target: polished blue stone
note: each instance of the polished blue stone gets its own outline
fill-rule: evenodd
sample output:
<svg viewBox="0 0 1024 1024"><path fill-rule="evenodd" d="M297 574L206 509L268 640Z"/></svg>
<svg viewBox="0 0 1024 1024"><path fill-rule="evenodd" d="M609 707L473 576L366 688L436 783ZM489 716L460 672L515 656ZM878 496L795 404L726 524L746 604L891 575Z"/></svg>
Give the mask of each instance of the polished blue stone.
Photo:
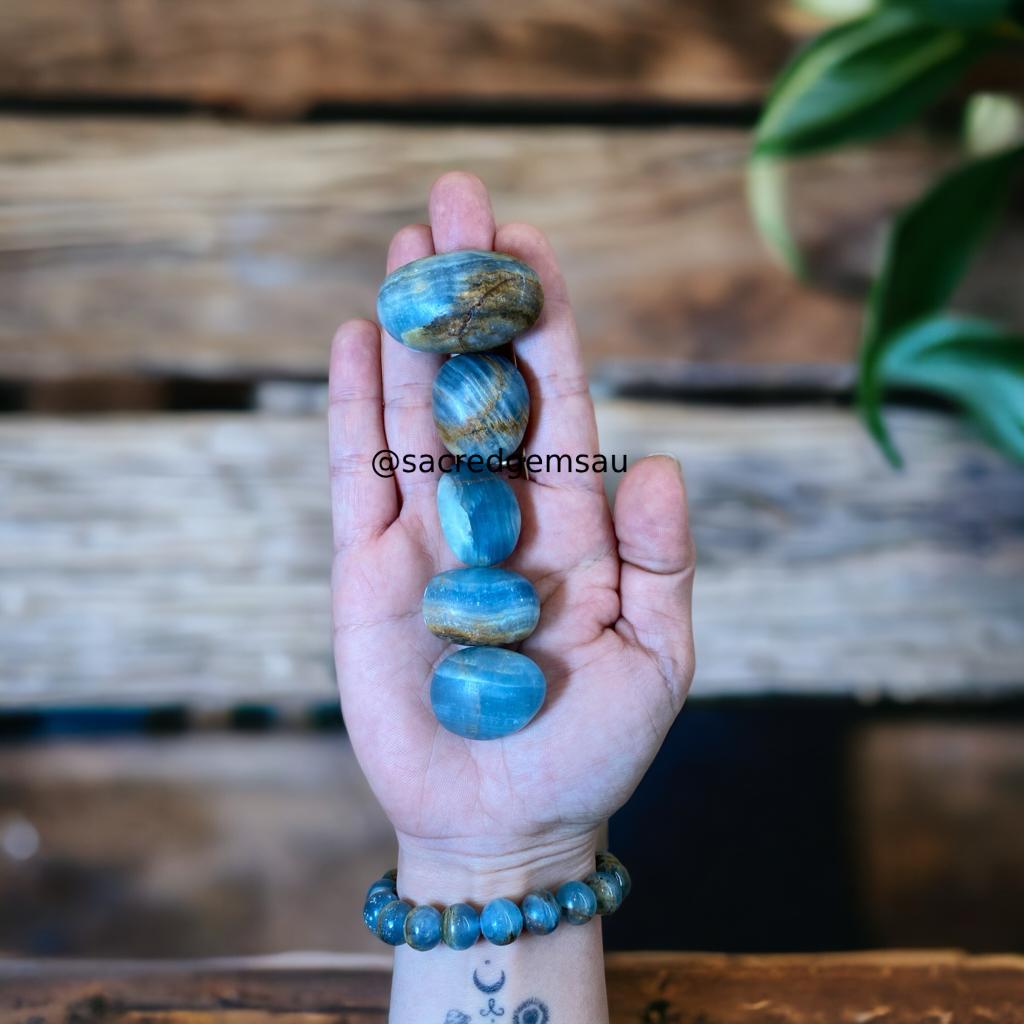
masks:
<svg viewBox="0 0 1024 1024"><path fill-rule="evenodd" d="M614 913L621 905L623 897L621 885L613 873L606 870L598 870L588 875L584 880L595 896L598 915L605 916Z"/></svg>
<svg viewBox="0 0 1024 1024"><path fill-rule="evenodd" d="M432 393L434 422L443 443L451 453L484 458L507 459L519 448L525 433L529 414L529 396L525 381L514 365L502 355L470 355L453 357L443 364L435 378Z"/></svg>
<svg viewBox="0 0 1024 1024"><path fill-rule="evenodd" d="M436 635L462 645L493 646L515 643L528 637L536 627L540 612L540 603L535 588L526 578L512 571L493 567L481 568L470 567L447 571L434 576L428 583L423 596L422 608L425 624Z"/></svg>
<svg viewBox="0 0 1024 1024"><path fill-rule="evenodd" d="M440 522L447 543L459 560L469 566L490 566L507 558L515 548L521 528L521 515L519 505L512 488L507 481L486 469L476 471L463 464L442 475L438 483L437 504Z"/></svg>
<svg viewBox="0 0 1024 1024"><path fill-rule="evenodd" d="M388 334L413 349L444 353L461 353L488 350L507 343L533 325L540 313L543 303L543 293L538 276L529 266L507 254L476 250L464 250L419 259L398 268L385 279L379 292L377 304L378 319Z"/></svg>
<svg viewBox="0 0 1024 1024"><path fill-rule="evenodd" d="M388 877L384 876L372 883L368 889L367 893L367 897L379 891L385 891L394 894L396 891L396 882Z"/></svg>
<svg viewBox="0 0 1024 1024"><path fill-rule="evenodd" d="M413 908L408 902L393 898L381 908L377 921L376 935L389 945L397 946L405 943L404 930L405 919Z"/></svg>
<svg viewBox="0 0 1024 1024"><path fill-rule="evenodd" d="M458 903L447 906L442 915L441 933L444 943L452 949L463 950L470 948L476 943L480 935L480 914L471 906L464 903Z"/></svg>
<svg viewBox="0 0 1024 1024"><path fill-rule="evenodd" d="M562 915L568 923L576 925L584 924L591 920L597 911L597 899L592 889L582 881L568 881L559 887L556 894L557 900L562 910Z"/></svg>
<svg viewBox="0 0 1024 1024"><path fill-rule="evenodd" d="M396 892L392 889L373 891L368 895L364 904L363 914L364 922L370 931L376 933L381 910L388 904L397 899Z"/></svg>
<svg viewBox="0 0 1024 1024"><path fill-rule="evenodd" d="M632 883L630 874L620 860L612 854L606 851L598 852L596 865L598 871L609 871L615 876L620 886L623 900L630 894Z"/></svg>
<svg viewBox="0 0 1024 1024"><path fill-rule="evenodd" d="M534 890L527 894L520 903L526 930L530 933L544 935L551 933L558 926L560 915L560 907L555 897L549 890Z"/></svg>
<svg viewBox="0 0 1024 1024"><path fill-rule="evenodd" d="M523 916L518 906L511 899L499 898L489 902L482 911L480 921L481 932L485 938L493 944L500 946L508 945L521 933L523 926Z"/></svg>
<svg viewBox="0 0 1024 1024"><path fill-rule="evenodd" d="M506 736L524 727L540 709L545 695L546 685L542 671L525 655L495 647L470 647L455 652L439 664L431 680L430 697L434 712L440 724L450 731L466 738L484 740Z"/></svg>
<svg viewBox="0 0 1024 1024"><path fill-rule="evenodd" d="M418 905L405 917L404 930L405 941L412 949L420 951L427 951L437 946L441 940L441 913L434 907L427 905Z"/></svg>

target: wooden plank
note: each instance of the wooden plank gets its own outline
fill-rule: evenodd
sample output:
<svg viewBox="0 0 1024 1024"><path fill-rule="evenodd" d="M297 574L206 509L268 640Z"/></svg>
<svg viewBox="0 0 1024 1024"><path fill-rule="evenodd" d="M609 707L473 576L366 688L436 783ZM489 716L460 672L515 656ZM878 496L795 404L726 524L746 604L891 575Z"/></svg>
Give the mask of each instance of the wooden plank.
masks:
<svg viewBox="0 0 1024 1024"><path fill-rule="evenodd" d="M1020 1024L1024 1019L1024 957L983 957L941 952L766 956L723 956L661 953L615 954L606 959L612 1024L639 1021L713 1021L717 1024L812 1024L822 1021L885 1021L889 1024L934 1024L935 1020L993 1024ZM334 955L315 955L251 960L157 963L0 961L0 1018L4 1024L32 1020L45 1024L88 1016L94 1022L160 1021L169 1024L201 1024L228 1019L252 1023L331 1020L352 1024L385 1020L389 978L385 961Z"/></svg>
<svg viewBox="0 0 1024 1024"><path fill-rule="evenodd" d="M754 235L745 205L743 171L750 137L741 131L682 128L639 130L578 127L505 128L365 125L258 126L187 120L5 118L0 130L0 377L19 379L132 375L324 378L329 338L343 317L372 314L388 238L403 223L423 219L426 193L436 175L455 166L478 172L490 186L500 220L532 220L548 232L565 268L589 365L630 359L633 376L662 377L665 363L846 363L857 349L863 292L888 213L920 190L950 155L917 139L867 152L851 151L799 165L793 184L797 225L822 285L817 290L797 283L772 263ZM1024 294L1015 285L1014 269L1024 262L1024 209L964 297L969 309L1024 323Z"/></svg>
<svg viewBox="0 0 1024 1024"><path fill-rule="evenodd" d="M757 101L809 22L784 3L704 0L679 5L668 0L610 0L598 5L572 0L554 7L539 0L526 0L508 8L443 0L425 7L410 0L391 2L315 0L283 7L272 0L227 0L212 6L200 0L179 0L169 7L146 0L129 0L112 8L101 0L10 0L0 13L0 93L16 97L155 98L223 104L264 113L297 113L316 103L459 103L480 101L742 103Z"/></svg>
<svg viewBox="0 0 1024 1024"><path fill-rule="evenodd" d="M228 734L205 732L181 736L98 738L0 745L0 951L6 954L160 958L178 956L247 955L296 948L380 953L380 943L363 927L361 913L366 884L395 862L394 833L359 770L347 738L337 733Z"/></svg>
<svg viewBox="0 0 1024 1024"><path fill-rule="evenodd" d="M9 707L39 704L157 704L180 701L206 708L259 700L287 704L334 700L327 587L330 556L323 420L318 416L220 415L75 419L10 418L0 421L0 671L0 702ZM654 451L678 453L687 471L700 564L696 593L697 697L775 693L950 698L1020 694L1024 643L1024 476L946 417L920 413L892 417L911 469L902 474L889 471L851 412L826 408L689 408L665 404L602 402L599 407L603 451L635 458Z"/></svg>
<svg viewBox="0 0 1024 1024"><path fill-rule="evenodd" d="M958 942L978 952L1019 946L1024 918L1024 830L1020 827L1024 786L1024 729L1019 722L922 721L876 723L864 726L853 743L850 767L853 816L849 829L861 875L857 883L873 935L883 944L904 945L926 944L955 921Z"/></svg>

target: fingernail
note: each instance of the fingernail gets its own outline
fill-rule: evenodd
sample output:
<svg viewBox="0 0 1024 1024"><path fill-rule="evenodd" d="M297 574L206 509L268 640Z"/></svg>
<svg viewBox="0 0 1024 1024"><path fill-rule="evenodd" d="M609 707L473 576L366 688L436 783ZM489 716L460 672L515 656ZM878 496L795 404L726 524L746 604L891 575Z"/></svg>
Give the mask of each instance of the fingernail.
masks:
<svg viewBox="0 0 1024 1024"><path fill-rule="evenodd" d="M655 452L647 454L646 458L655 457L664 457L672 459L677 465L680 465L680 460L674 453L668 452Z"/></svg>

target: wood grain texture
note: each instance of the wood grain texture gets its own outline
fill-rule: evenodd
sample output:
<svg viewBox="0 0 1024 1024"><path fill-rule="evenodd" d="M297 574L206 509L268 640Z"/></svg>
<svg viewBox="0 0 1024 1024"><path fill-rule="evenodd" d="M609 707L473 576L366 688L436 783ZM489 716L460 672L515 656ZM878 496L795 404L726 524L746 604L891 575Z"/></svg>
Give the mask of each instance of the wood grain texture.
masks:
<svg viewBox="0 0 1024 1024"><path fill-rule="evenodd" d="M757 101L809 21L776 0L697 0L683 5L666 0L604 0L600 3L570 0L556 6L533 0L503 8L483 2L392 0L385 5L366 0L309 0L284 6L271 0L232 0L212 5L199 0L179 0L170 6L147 0L124 0L113 7L99 0L9 0L0 15L0 93L37 97L144 97L215 103L276 115L300 112L315 103L538 101L729 103Z"/></svg>
<svg viewBox="0 0 1024 1024"><path fill-rule="evenodd" d="M888 214L920 190L950 153L914 140L868 152L851 151L800 165L793 177L795 219L821 287L802 286L771 262L751 228L745 202L743 169L750 138L740 131L695 129L501 128L341 125L259 127L199 120L170 121L6 118L0 129L0 377L21 379L145 375L324 378L330 336L342 318L373 315L388 239L403 224L424 219L428 187L439 173L457 166L480 174L492 191L498 219L532 221L548 233L564 266L589 366L627 358L649 378L658 378L665 363L846 363L856 351L863 296ZM1014 269L1024 261L1023 215L990 254L964 299L968 309L1024 323L1024 294L1012 285Z"/></svg>
<svg viewBox="0 0 1024 1024"><path fill-rule="evenodd" d="M161 704L180 700L198 706L228 706L247 701L298 703L334 700L327 589L330 557L324 424L319 416L223 415L75 419L11 418L0 421L0 693L2 704ZM892 421L911 468L903 474L889 471L851 412L823 408L688 408L665 404L601 402L598 411L603 451L635 458L651 452L674 452L686 468L700 562L696 592L697 697L767 693L950 698L1018 694L1024 689L1021 654L1024 644L1024 476L944 416L897 414Z"/></svg>
<svg viewBox="0 0 1024 1024"><path fill-rule="evenodd" d="M964 1021L968 1024L1018 1024L1024 1020L1024 959L1012 956L973 958L954 952L890 953L783 956L718 956L695 954L616 954L606 958L611 1022L618 1024L639 1021L711 1021L717 1024L818 1024L825 1021L884 1021L894 1024L933 1024L937 1021ZM385 1020L389 979L386 960L320 954L257 960L163 963L0 961L0 1020L6 1024L76 1020L100 1022L156 1021L165 1024L205 1024L228 1019L253 1024L329 1021L363 1024Z"/></svg>

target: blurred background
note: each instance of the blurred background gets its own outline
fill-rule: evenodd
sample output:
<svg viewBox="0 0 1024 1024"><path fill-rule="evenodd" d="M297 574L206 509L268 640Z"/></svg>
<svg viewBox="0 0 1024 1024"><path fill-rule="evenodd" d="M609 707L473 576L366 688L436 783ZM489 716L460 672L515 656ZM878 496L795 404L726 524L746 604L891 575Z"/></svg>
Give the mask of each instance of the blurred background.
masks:
<svg viewBox="0 0 1024 1024"><path fill-rule="evenodd" d="M860 424L852 404L863 308L891 217L959 158L964 97L954 90L919 123L884 140L801 159L789 177L791 226L813 273L801 282L772 260L751 223L744 186L754 127L770 85L794 50L826 22L788 0L524 0L514 5L451 0L6 0L0 9L0 954L183 957L309 949L378 950L359 917L366 884L394 861L390 831L358 771L335 703L328 598L330 548L323 411L328 341L342 318L372 315L388 238L402 224L423 219L428 186L445 169L470 169L489 185L499 220L528 219L550 234L576 306L606 452L676 452L686 467L700 561L696 598L698 673L690 701L639 793L611 824L611 844L635 875L633 905L606 927L611 948L777 951L951 945L979 951L1024 949L1024 473L938 399L899 393L888 417L908 467L894 472ZM1024 204L1019 193L959 293L973 312L1024 325ZM657 916L667 878L685 901L681 918Z"/></svg>

